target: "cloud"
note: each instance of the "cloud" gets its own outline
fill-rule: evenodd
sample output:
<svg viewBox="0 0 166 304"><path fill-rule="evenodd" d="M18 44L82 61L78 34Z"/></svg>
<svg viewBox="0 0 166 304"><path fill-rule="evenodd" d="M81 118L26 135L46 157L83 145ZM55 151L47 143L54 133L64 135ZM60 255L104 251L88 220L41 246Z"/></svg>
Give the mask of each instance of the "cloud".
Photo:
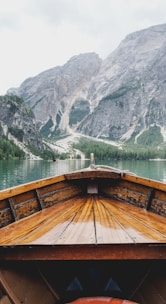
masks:
<svg viewBox="0 0 166 304"><path fill-rule="evenodd" d="M60 0L0 0L0 39L1 43L0 54L0 94L4 93L9 87L18 86L27 78L35 75L51 67L64 64L71 57L80 53L92 51L96 52L103 58L109 55L118 45L125 36L130 33L156 24L165 23L166 19L165 15L166 7L166 0Z"/></svg>
<svg viewBox="0 0 166 304"><path fill-rule="evenodd" d="M62 33L67 36L69 31L67 29L74 29L69 34L73 41L75 36L77 38L76 32L79 32L79 36L82 35L88 39L88 42L90 36L93 42L96 38L96 43L94 46L94 51L99 52L103 58L108 55L120 42L125 36L131 32L148 27L149 26L165 22L165 11L166 5L165 0L151 0L147 1L141 0L74 0L31 0L28 2L29 12L35 16L42 18L43 22L49 24L49 27L56 28L56 33L63 29ZM87 45L87 52L88 50L88 43ZM97 50L95 48L97 44ZM66 26L66 31L64 30Z"/></svg>
<svg viewBox="0 0 166 304"><path fill-rule="evenodd" d="M11 31L17 30L20 26L20 13L22 9L23 5L21 4L25 3L19 0L16 0L16 4L15 1L7 0L0 0L0 31L5 30L13 30Z"/></svg>

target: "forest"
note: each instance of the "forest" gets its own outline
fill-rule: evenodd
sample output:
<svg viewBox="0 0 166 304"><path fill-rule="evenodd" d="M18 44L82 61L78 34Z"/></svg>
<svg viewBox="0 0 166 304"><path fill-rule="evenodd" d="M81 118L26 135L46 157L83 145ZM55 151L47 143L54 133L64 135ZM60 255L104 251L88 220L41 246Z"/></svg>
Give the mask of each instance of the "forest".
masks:
<svg viewBox="0 0 166 304"><path fill-rule="evenodd" d="M8 159L17 158L21 159L25 158L25 154L24 151L23 151L11 141L9 141L5 136L1 136L3 137L0 137L0 160L4 159Z"/></svg>
<svg viewBox="0 0 166 304"><path fill-rule="evenodd" d="M115 146L98 141L94 141L84 138L83 138L77 143L73 144L73 148L77 149L81 151L85 154L85 157L89 158L90 153L94 153L96 159L101 160L117 159L116 160L122 159L131 160L129 159L138 160L145 160L159 158L166 158L166 148L160 149L151 146L133 145L123 145L123 147L119 146Z"/></svg>

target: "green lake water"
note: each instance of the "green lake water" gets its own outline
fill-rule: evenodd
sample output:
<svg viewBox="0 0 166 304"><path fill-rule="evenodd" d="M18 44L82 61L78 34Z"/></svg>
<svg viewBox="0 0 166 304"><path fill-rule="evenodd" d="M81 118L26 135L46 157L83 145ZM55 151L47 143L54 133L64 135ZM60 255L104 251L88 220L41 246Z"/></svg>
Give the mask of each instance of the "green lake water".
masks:
<svg viewBox="0 0 166 304"><path fill-rule="evenodd" d="M61 174L87 167L89 166L89 160L80 160L73 159L69 160L58 160L55 162L51 161L39 160L16 160L0 161L0 189L4 189L13 186L39 179ZM153 179L166 182L166 160L146 161L131 161L127 160L123 161L111 161L96 163L101 164L112 166L119 169L123 170L127 170L139 175Z"/></svg>

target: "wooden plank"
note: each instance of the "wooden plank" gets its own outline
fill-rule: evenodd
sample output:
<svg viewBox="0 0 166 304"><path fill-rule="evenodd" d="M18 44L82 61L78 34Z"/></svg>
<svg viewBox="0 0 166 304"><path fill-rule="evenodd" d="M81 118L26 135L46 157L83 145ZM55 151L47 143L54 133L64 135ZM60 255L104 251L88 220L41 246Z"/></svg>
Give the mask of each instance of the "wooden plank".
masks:
<svg viewBox="0 0 166 304"><path fill-rule="evenodd" d="M9 199L3 199L5 200L0 200L0 212L5 209L9 207L8 200Z"/></svg>
<svg viewBox="0 0 166 304"><path fill-rule="evenodd" d="M99 179L100 178L119 179L121 178L121 174L113 171L101 170L96 170L88 169L90 170L86 170L78 171L74 172L65 174L65 176L66 180L81 179L88 179L95 178Z"/></svg>
<svg viewBox="0 0 166 304"><path fill-rule="evenodd" d="M132 182L139 184L141 184L148 187L153 188L164 191L165 193L166 191L166 184L159 181L154 180L142 177L132 174L128 173L124 173L122 177L120 178L123 180L129 181Z"/></svg>
<svg viewBox="0 0 166 304"><path fill-rule="evenodd" d="M108 196L113 196L120 200L122 200L138 206L141 207L146 207L147 203L147 194L141 193L135 190L131 189L130 189L123 187L115 186L117 187L109 187L105 188L103 193Z"/></svg>
<svg viewBox="0 0 166 304"><path fill-rule="evenodd" d="M13 244L24 244L36 240L48 232L55 226L57 231L57 235L61 234L62 224L67 225L68 219L73 217L77 209L79 209L83 202L81 198L76 199L72 199L68 201L61 204L58 204L49 208L41 210L41 211L17 222L13 223L9 226L0 229L0 245ZM49 239L46 234L46 237L44 236L44 242L49 243ZM55 235L52 236L56 239Z"/></svg>
<svg viewBox="0 0 166 304"><path fill-rule="evenodd" d="M102 199L99 200L95 198L94 203L95 224L96 228L96 234L97 242L98 244L107 243L133 243L133 241L131 237L122 229L121 224L117 221L115 217L111 215L110 214L109 210L106 208Z"/></svg>
<svg viewBox="0 0 166 304"><path fill-rule="evenodd" d="M91 196L89 196L84 204L75 215L70 223L66 228L65 230L56 241L56 244L92 244L96 243L96 240L94 226L93 203L93 200Z"/></svg>
<svg viewBox="0 0 166 304"><path fill-rule="evenodd" d="M122 188L127 189L129 191L140 193L146 196L148 195L149 191L149 187L145 186L147 185L141 184L140 184L128 181L122 179L120 180L115 181L113 185L110 182L110 187L113 188L114 188L114 187L119 189L120 190Z"/></svg>
<svg viewBox="0 0 166 304"><path fill-rule="evenodd" d="M12 303L7 295L3 296L0 300L0 304L12 304Z"/></svg>
<svg viewBox="0 0 166 304"><path fill-rule="evenodd" d="M7 285L9 290L12 291L12 292L19 301L19 303L32 304L40 303L51 304L55 303L55 294L48 287L46 283L41 277L33 262L33 267L28 268L28 265L22 264L22 266L19 262L18 264L13 266L13 264L7 265L5 268L5 266L0 270L3 274L3 278Z"/></svg>
<svg viewBox="0 0 166 304"><path fill-rule="evenodd" d="M0 227L2 227L8 225L13 222L13 217L12 217L10 208L5 208L5 209L0 211Z"/></svg>
<svg viewBox="0 0 166 304"><path fill-rule="evenodd" d="M48 245L36 245L12 246L0 247L0 257L1 261L16 260L14 261L29 260L37 261L40 260L103 260L139 260L143 259L147 260L156 259L166 259L166 243L161 244L145 243L143 244L104 244L100 245L96 244L64 245L56 245L52 246Z"/></svg>
<svg viewBox="0 0 166 304"><path fill-rule="evenodd" d="M155 231L162 237L160 238L165 238L166 236L166 220L165 218L141 208L138 209L136 206L119 202L118 203L114 200L112 200L111 204L112 204L119 207L118 208L122 210L129 215L135 218L138 222L143 224L147 226L150 229Z"/></svg>
<svg viewBox="0 0 166 304"><path fill-rule="evenodd" d="M27 202L34 199L35 197L35 190L32 191L24 192L18 195L12 197L13 205L15 206L19 205L19 204L27 201Z"/></svg>
<svg viewBox="0 0 166 304"><path fill-rule="evenodd" d="M0 283L3 288L8 296L11 300L13 304L20 304L20 303L19 299L18 299L10 288L3 275L3 273L0 269Z"/></svg>
<svg viewBox="0 0 166 304"><path fill-rule="evenodd" d="M58 240L61 239L64 232L71 223L76 214L78 213L84 203L84 199L80 199L76 200L78 201L73 200L73 205L61 210L61 212L56 212L56 216L55 217L55 213L52 218L48 218L50 219L41 227L34 232L34 230L31 235L28 235L25 240L25 241L20 242L27 244L27 243L34 244L44 244L42 245L48 244L52 245L57 244ZM62 241L65 242L65 240Z"/></svg>
<svg viewBox="0 0 166 304"><path fill-rule="evenodd" d="M70 186L71 186L69 181L63 181L55 183L54 183L43 187L38 189L38 193L39 192L41 197L46 194L47 196L47 193L56 192L54 191L59 190L63 189L62 190Z"/></svg>
<svg viewBox="0 0 166 304"><path fill-rule="evenodd" d="M162 200L160 201L166 202L166 191L157 190L156 188L154 195L154 198L157 200Z"/></svg>
<svg viewBox="0 0 166 304"><path fill-rule="evenodd" d="M20 219L28 216L40 210L39 209L38 203L36 198L35 198L29 201L23 202L19 204L17 204L15 208L15 212L17 216L17 219Z"/></svg>
<svg viewBox="0 0 166 304"><path fill-rule="evenodd" d="M8 201L12 216L14 221L17 221L18 219L14 206L13 199L11 198L9 198Z"/></svg>
<svg viewBox="0 0 166 304"><path fill-rule="evenodd" d="M38 189L35 189L35 191L37 199L38 202L41 210L44 208L42 200L40 197L40 193L39 193Z"/></svg>
<svg viewBox="0 0 166 304"><path fill-rule="evenodd" d="M162 201L158 199L154 198L153 198L151 203L151 207L150 210L157 214L158 214L166 218L166 201Z"/></svg>
<svg viewBox="0 0 166 304"><path fill-rule="evenodd" d="M95 243L96 241L94 236L96 235L98 243L111 243L150 242L166 242L166 236L165 219L145 210L139 209L132 205L120 202L114 199L110 198L105 199L103 198L98 201L96 196L93 204L92 196L88 196L85 204L83 197L74 198L63 203L60 203L52 207L45 209L19 221L11 224L11 225L0 229L0 245L19 244L50 244L63 243L67 244L88 243Z"/></svg>
<svg viewBox="0 0 166 304"><path fill-rule="evenodd" d="M63 189L50 193L45 194L47 195L41 196L43 203L44 207L48 207L51 206L56 203L62 201L71 199L71 198L80 194L80 190L76 187L71 186L73 187L67 187Z"/></svg>
<svg viewBox="0 0 166 304"><path fill-rule="evenodd" d="M142 213L140 218L138 218L137 214L139 214L138 211L135 206L129 205L128 204L128 208L123 208L124 204L113 200L112 199L111 204L109 200L104 200L104 204L106 208L108 208L109 212L113 215L120 224L121 226L126 232L136 243L156 242L166 242L166 236L162 234L156 229L153 228L149 225L147 225L148 219L149 217L148 212L143 214ZM129 211L131 210L130 209L135 210L135 215ZM165 230L165 224L163 229Z"/></svg>
<svg viewBox="0 0 166 304"><path fill-rule="evenodd" d="M11 188L3 190L0 191L0 194L1 200L17 195L23 192L24 193L29 191L32 190L40 188L56 183L67 180L83 178L108 178L112 179L121 178L121 180L129 181L135 183L144 185L151 188L159 189L165 192L166 192L166 186L164 183L145 178L130 174L125 172L122 174L116 172L104 170L97 170L93 169L95 170L83 170L79 172L75 172L68 174L57 176L52 177L28 183Z"/></svg>
<svg viewBox="0 0 166 304"><path fill-rule="evenodd" d="M28 191L44 187L51 184L63 181L65 180L65 176L63 175L59 175L61 176L56 176L43 179L42 179L32 182L27 183L17 186L3 190L0 191L0 196L1 200L18 195L22 193L28 192Z"/></svg>

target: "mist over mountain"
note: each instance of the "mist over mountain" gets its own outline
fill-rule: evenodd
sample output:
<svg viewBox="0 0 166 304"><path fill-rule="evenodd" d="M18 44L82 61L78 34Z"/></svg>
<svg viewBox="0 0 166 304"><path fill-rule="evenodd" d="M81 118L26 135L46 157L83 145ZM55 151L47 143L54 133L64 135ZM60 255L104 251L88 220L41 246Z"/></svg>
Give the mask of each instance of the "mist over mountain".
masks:
<svg viewBox="0 0 166 304"><path fill-rule="evenodd" d="M63 134L69 134L74 131L90 136L124 142L130 140L136 143L145 141L145 135L151 141L160 134L161 143L166 140L166 45L166 24L151 27L128 35L120 44L105 60L101 60L97 54L93 53L87 53L72 57L65 65L56 67L43 72L36 76L25 80L18 89L9 89L8 94L16 94L24 99L35 115L37 127L41 134L49 138L54 138L58 135Z"/></svg>

